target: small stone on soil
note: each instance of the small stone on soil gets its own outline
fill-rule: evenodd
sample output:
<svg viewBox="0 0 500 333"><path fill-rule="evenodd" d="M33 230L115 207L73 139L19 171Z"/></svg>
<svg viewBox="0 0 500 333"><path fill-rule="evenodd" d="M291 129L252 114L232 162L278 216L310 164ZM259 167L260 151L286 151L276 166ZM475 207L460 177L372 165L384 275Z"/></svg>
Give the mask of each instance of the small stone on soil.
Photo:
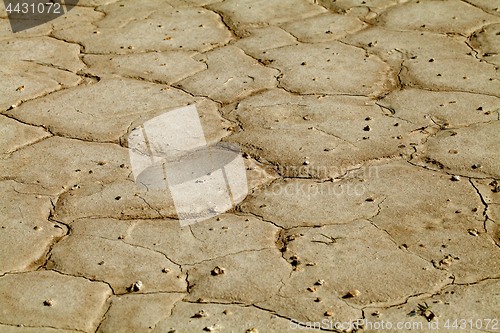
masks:
<svg viewBox="0 0 500 333"><path fill-rule="evenodd" d="M360 295L360 291L358 290L354 290L349 292L342 298L351 298L356 297Z"/></svg>
<svg viewBox="0 0 500 333"><path fill-rule="evenodd" d="M200 310L200 311L194 314L193 317L193 318L197 318L208 317L208 313L204 310Z"/></svg>
<svg viewBox="0 0 500 333"><path fill-rule="evenodd" d="M469 229L468 232L470 235L475 236L479 236L479 234L477 230L478 229Z"/></svg>
<svg viewBox="0 0 500 333"><path fill-rule="evenodd" d="M215 276L216 275L220 275L225 273L225 269L221 267L217 266L211 271L211 274Z"/></svg>
<svg viewBox="0 0 500 333"><path fill-rule="evenodd" d="M210 326L208 326L203 329L206 331L215 331L220 330L221 327L220 326L215 324L216 325Z"/></svg>
<svg viewBox="0 0 500 333"><path fill-rule="evenodd" d="M140 281L135 282L131 287L131 291L140 291L143 285L142 281L138 280Z"/></svg>

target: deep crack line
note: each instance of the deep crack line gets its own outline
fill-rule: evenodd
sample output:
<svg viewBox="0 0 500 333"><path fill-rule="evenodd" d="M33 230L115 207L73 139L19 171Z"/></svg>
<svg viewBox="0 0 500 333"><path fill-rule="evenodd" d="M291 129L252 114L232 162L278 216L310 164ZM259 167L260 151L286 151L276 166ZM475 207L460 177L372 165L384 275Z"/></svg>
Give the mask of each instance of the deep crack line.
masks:
<svg viewBox="0 0 500 333"><path fill-rule="evenodd" d="M481 201L484 206L483 214L484 218L483 225L484 230L487 234L487 228L486 223L489 218L489 217L487 214L488 204L485 200L483 196L480 191L473 182L471 178L468 178L469 182L475 190L479 197Z"/></svg>

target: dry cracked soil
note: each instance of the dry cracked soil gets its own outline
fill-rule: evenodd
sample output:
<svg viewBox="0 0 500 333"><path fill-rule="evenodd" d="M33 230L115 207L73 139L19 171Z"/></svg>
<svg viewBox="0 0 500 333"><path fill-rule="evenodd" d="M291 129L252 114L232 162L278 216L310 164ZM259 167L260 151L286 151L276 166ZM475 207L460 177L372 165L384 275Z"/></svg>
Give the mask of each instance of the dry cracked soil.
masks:
<svg viewBox="0 0 500 333"><path fill-rule="evenodd" d="M410 327L419 332L500 332L500 0L82 0L70 11L53 21L13 34L2 2L0 15L0 332L24 333L103 332L274 332L313 331L406 332ZM170 192L139 187L135 182L126 139L133 129L160 114L189 105L196 105L207 141L236 143L242 149L249 189L247 197L225 213L181 228Z"/></svg>

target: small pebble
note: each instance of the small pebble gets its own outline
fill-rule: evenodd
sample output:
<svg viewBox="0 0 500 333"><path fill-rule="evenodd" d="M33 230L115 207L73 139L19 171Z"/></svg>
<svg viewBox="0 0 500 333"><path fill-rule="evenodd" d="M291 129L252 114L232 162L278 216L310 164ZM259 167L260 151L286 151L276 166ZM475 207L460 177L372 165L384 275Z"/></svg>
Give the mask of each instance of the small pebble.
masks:
<svg viewBox="0 0 500 333"><path fill-rule="evenodd" d="M477 230L478 229L469 229L468 232L470 235L475 236L479 236L479 234Z"/></svg>
<svg viewBox="0 0 500 333"><path fill-rule="evenodd" d="M356 297L360 295L360 291L358 290L354 290L349 292L342 298L349 298Z"/></svg>
<svg viewBox="0 0 500 333"><path fill-rule="evenodd" d="M164 273L168 273L172 270L168 268L167 268L163 268L162 271Z"/></svg>
<svg viewBox="0 0 500 333"><path fill-rule="evenodd" d="M325 312L324 315L329 317L333 316L333 312L330 310L329 310Z"/></svg>
<svg viewBox="0 0 500 333"><path fill-rule="evenodd" d="M304 165L309 165L310 163L310 162L306 160L306 161L303 162Z"/></svg>
<svg viewBox="0 0 500 333"><path fill-rule="evenodd" d="M323 285L325 282L325 280L321 279L319 280L314 284L317 285Z"/></svg>
<svg viewBox="0 0 500 333"><path fill-rule="evenodd" d="M245 332L248 333L258 333L258 330L256 328L252 328L250 329L249 329Z"/></svg>
<svg viewBox="0 0 500 333"><path fill-rule="evenodd" d="M457 175L453 175L451 178L452 181L459 181L460 179L461 178Z"/></svg>
<svg viewBox="0 0 500 333"><path fill-rule="evenodd" d="M318 297L318 298L315 299L315 302L321 302L322 300L322 299Z"/></svg>
<svg viewBox="0 0 500 333"><path fill-rule="evenodd" d="M316 292L317 290L317 288L313 287L308 287L307 290L311 292Z"/></svg>
<svg viewBox="0 0 500 333"><path fill-rule="evenodd" d="M219 325L215 324L215 325L205 327L204 330L207 331L213 331L220 330L221 327Z"/></svg>
<svg viewBox="0 0 500 333"><path fill-rule="evenodd" d="M229 310L227 309L223 311L223 314L228 315L232 314L233 313Z"/></svg>
<svg viewBox="0 0 500 333"><path fill-rule="evenodd" d="M46 306L53 306L54 302L52 301L54 300L49 299L45 300L43 304Z"/></svg>
<svg viewBox="0 0 500 333"><path fill-rule="evenodd" d="M362 129L365 131L370 131L370 127L368 126L366 126Z"/></svg>
<svg viewBox="0 0 500 333"><path fill-rule="evenodd" d="M133 291L140 291L143 285L142 281L138 280L140 281L135 282L131 287L130 289Z"/></svg>
<svg viewBox="0 0 500 333"><path fill-rule="evenodd" d="M473 170L474 169L477 169L481 167L483 165L479 164L476 164L472 165Z"/></svg>
<svg viewBox="0 0 500 333"><path fill-rule="evenodd" d="M204 310L203 309L193 315L193 318L197 318L208 317L208 313Z"/></svg>
<svg viewBox="0 0 500 333"><path fill-rule="evenodd" d="M36 231L41 230L42 230L42 227L38 226L36 226L35 225L34 230L38 230Z"/></svg>
<svg viewBox="0 0 500 333"><path fill-rule="evenodd" d="M225 269L219 266L216 266L211 272L211 274L215 276L216 275L221 275L225 273Z"/></svg>
<svg viewBox="0 0 500 333"><path fill-rule="evenodd" d="M376 316L379 317L380 316L380 312L378 311L376 311L372 313L372 316Z"/></svg>

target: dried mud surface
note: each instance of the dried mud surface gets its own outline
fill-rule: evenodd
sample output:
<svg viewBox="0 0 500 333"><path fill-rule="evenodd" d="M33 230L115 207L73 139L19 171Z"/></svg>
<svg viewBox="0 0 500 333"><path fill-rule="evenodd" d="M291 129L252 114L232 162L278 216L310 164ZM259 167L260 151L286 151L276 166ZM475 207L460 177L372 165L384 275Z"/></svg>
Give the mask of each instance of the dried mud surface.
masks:
<svg viewBox="0 0 500 333"><path fill-rule="evenodd" d="M78 6L56 20L13 35L2 2L0 6L0 278L0 332L293 332L292 318L308 329L313 322L379 321L422 323L425 333L428 321L443 324L449 319L483 320L483 327L468 327L470 332L497 332L492 326L484 328L484 319L500 319L500 54L500 2L490 0L81 0ZM170 192L140 188L134 183L126 138L133 128L162 113L195 103L208 142L234 142L242 148L249 181L249 194L240 204L224 214L190 226L180 227ZM330 326L310 330L344 331ZM357 331L376 332L366 325Z"/></svg>

